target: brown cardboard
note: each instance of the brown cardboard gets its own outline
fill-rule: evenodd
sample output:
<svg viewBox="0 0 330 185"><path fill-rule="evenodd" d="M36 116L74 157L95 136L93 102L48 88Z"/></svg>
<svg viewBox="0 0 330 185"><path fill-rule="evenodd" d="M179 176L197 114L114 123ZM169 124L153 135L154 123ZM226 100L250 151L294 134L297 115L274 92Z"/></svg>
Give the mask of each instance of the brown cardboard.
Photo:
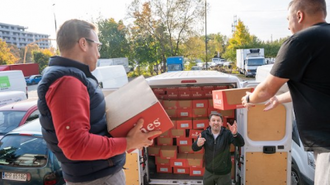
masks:
<svg viewBox="0 0 330 185"><path fill-rule="evenodd" d="M201 167L199 168L203 167L203 158L204 154L188 154L187 159L189 168L190 167Z"/></svg>
<svg viewBox="0 0 330 185"><path fill-rule="evenodd" d="M172 167L188 167L187 164L187 154L182 153L178 153L180 154L177 154L177 158L175 159L170 159L171 168Z"/></svg>
<svg viewBox="0 0 330 185"><path fill-rule="evenodd" d="M241 98L246 95L246 92L252 92L253 90L253 88L241 88L239 89L232 89L218 90L214 90L212 91L213 101L214 108L222 110L227 110L231 109L244 108L244 107L241 103Z"/></svg>
<svg viewBox="0 0 330 185"><path fill-rule="evenodd" d="M207 113L207 108L196 108L198 109L193 109L193 118L207 117L208 116Z"/></svg>
<svg viewBox="0 0 330 185"><path fill-rule="evenodd" d="M173 145L173 138L167 137L157 137L157 145L163 146L164 145Z"/></svg>
<svg viewBox="0 0 330 185"><path fill-rule="evenodd" d="M165 110L166 109L177 109L178 105L178 102L175 100L164 100L163 99L162 104Z"/></svg>
<svg viewBox="0 0 330 185"><path fill-rule="evenodd" d="M159 156L160 152L160 146L149 146L148 148L147 146L148 155L153 156Z"/></svg>
<svg viewBox="0 0 330 185"><path fill-rule="evenodd" d="M146 132L158 130L164 132L168 130L174 126L163 108L146 81L143 76L140 76L131 81L117 90L111 93L105 97L106 103L106 114L108 131L112 136L117 137L126 137L127 133L133 128L140 118L144 118L144 124L140 131ZM155 138L156 136L152 137Z"/></svg>
<svg viewBox="0 0 330 185"><path fill-rule="evenodd" d="M194 151L193 151L191 146L178 146L179 149L179 153L194 153Z"/></svg>
<svg viewBox="0 0 330 185"><path fill-rule="evenodd" d="M177 157L177 146L161 146L160 152L160 156L161 158L170 159L176 159Z"/></svg>
<svg viewBox="0 0 330 185"><path fill-rule="evenodd" d="M178 100L178 109L192 109L192 100Z"/></svg>
<svg viewBox="0 0 330 185"><path fill-rule="evenodd" d="M185 138L186 136L186 134L185 129L171 129L170 132L171 137L176 138Z"/></svg>
<svg viewBox="0 0 330 185"><path fill-rule="evenodd" d="M160 158L162 157L156 156L155 159L156 165L166 165L170 166L171 162L170 164L170 159Z"/></svg>
<svg viewBox="0 0 330 185"><path fill-rule="evenodd" d="M202 99L204 100L193 100L193 109L203 109L208 108L208 100L206 99Z"/></svg>

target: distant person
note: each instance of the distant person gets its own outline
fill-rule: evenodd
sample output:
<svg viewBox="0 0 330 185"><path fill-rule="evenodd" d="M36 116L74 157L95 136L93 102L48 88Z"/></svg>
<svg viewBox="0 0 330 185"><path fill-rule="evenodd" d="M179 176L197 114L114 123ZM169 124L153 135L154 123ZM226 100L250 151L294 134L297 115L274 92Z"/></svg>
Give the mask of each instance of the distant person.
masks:
<svg viewBox="0 0 330 185"><path fill-rule="evenodd" d="M231 159L230 146L232 143L236 146L244 146L245 143L243 138L237 131L237 124L235 120L233 125L228 124L229 130L223 127L223 123L221 114L217 112L211 112L209 119L209 126L206 130L202 131L197 140L193 143L192 147L193 151L200 151L204 146L205 152L204 156L205 162L205 172L203 178L203 185L232 185L231 176L231 170L232 166Z"/></svg>
<svg viewBox="0 0 330 185"><path fill-rule="evenodd" d="M283 43L279 51L270 75L261 83L256 88L252 94L248 93L242 99L242 103L247 107L252 103L259 103L268 100L265 110L269 110L277 106L278 104L292 101L293 105L299 133L306 150L313 150L316 159L315 180L315 185L330 185L330 110L329 106L330 102L330 80L329 76L330 62L330 25L325 21L327 13L325 0L292 0L289 5L289 14L288 16L289 28L293 34L290 38ZM274 96L279 89L284 83L288 83L289 92L276 96Z"/></svg>
<svg viewBox="0 0 330 185"><path fill-rule="evenodd" d="M153 144L148 138L159 133L159 131L144 133L140 131L144 121L140 119L137 124L128 134L126 138L112 138L107 131L104 96L98 85L97 79L91 73L96 67L97 60L100 56L99 52L102 45L99 41L95 26L85 21L73 19L64 22L57 34L57 43L61 56L55 56L50 58L49 66L44 72L42 80L39 84L38 89L38 107L40 111L40 120L42 127L43 136L52 152L53 152L61 163L63 175L67 185L125 185L125 175L122 169L125 163L126 156L125 152L132 149L145 147Z"/></svg>

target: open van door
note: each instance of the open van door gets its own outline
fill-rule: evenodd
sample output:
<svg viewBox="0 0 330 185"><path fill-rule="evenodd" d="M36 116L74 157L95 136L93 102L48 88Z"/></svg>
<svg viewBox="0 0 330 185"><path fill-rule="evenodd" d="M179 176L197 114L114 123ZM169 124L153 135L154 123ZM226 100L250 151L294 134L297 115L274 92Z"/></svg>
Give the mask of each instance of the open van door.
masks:
<svg viewBox="0 0 330 185"><path fill-rule="evenodd" d="M237 109L237 118L240 125L237 127L245 140L245 146L242 148L240 158L241 163L236 165L238 170L237 174L240 178L241 182L238 184L251 185L260 185L264 184L271 185L291 185L291 157L292 125L292 107L290 103L280 105L269 111L264 111L264 104L258 104L253 107L240 109ZM248 82L242 84L246 87L255 87L259 82Z"/></svg>

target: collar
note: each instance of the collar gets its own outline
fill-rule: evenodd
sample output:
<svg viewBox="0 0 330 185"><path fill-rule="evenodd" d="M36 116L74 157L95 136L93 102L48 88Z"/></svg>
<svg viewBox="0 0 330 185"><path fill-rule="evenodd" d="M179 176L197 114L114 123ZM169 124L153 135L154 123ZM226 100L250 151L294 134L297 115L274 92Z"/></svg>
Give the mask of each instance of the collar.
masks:
<svg viewBox="0 0 330 185"><path fill-rule="evenodd" d="M49 66L57 66L72 67L76 68L80 70L88 77L95 79L97 82L97 80L92 74L90 71L89 66L80 62L66 58L59 56L55 56L51 57L49 62Z"/></svg>

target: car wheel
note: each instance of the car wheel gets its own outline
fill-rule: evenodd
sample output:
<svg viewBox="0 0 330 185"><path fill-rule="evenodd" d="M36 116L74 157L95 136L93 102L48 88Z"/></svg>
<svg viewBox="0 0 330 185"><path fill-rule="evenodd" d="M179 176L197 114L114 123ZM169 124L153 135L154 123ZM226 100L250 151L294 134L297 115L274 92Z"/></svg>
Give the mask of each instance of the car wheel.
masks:
<svg viewBox="0 0 330 185"><path fill-rule="evenodd" d="M293 166L292 165L291 174L291 185L302 185L300 179L299 173L297 169Z"/></svg>

